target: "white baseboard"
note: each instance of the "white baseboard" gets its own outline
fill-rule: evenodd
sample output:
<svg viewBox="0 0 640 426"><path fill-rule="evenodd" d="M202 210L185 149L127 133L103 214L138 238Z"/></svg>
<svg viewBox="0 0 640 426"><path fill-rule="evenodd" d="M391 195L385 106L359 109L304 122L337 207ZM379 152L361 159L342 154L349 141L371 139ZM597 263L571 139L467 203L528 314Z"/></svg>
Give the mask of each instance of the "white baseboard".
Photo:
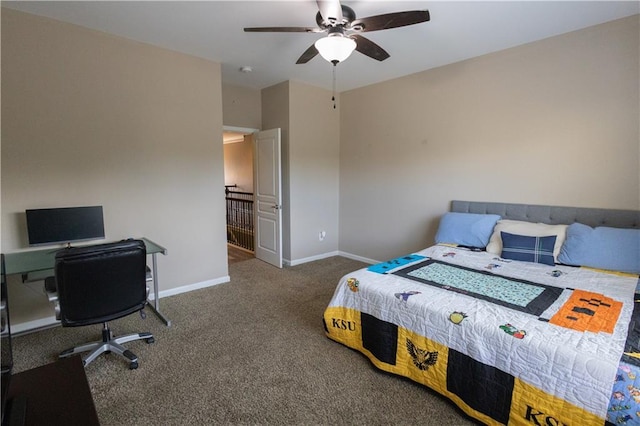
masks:
<svg viewBox="0 0 640 426"><path fill-rule="evenodd" d="M318 255L309 257L295 260L283 259L284 266L294 266L302 264L335 256L340 256L370 264L376 264L382 262L377 260L361 257L347 252L339 251L334 251L332 252L325 253Z"/></svg>
<svg viewBox="0 0 640 426"><path fill-rule="evenodd" d="M283 264L286 266L294 266L306 263L331 257L341 255L338 251L324 253L323 254L295 260L294 261L283 259Z"/></svg>
<svg viewBox="0 0 640 426"><path fill-rule="evenodd" d="M350 259L359 261L370 264L375 264L380 263L382 262L377 260L366 258L349 253L340 251L342 252L339 252L339 255Z"/></svg>
<svg viewBox="0 0 640 426"><path fill-rule="evenodd" d="M192 291L213 286L225 283L230 282L230 278L228 275L214 279L192 284L170 289L160 291L159 295L160 299L171 296ZM149 296L149 300L155 300L155 294L150 292Z"/></svg>

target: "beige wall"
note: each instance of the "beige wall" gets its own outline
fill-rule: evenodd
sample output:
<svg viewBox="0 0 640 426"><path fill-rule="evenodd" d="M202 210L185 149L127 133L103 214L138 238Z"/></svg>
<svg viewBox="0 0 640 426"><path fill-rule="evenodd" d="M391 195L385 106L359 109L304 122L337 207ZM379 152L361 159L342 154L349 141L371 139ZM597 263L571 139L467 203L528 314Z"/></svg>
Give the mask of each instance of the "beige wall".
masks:
<svg viewBox="0 0 640 426"><path fill-rule="evenodd" d="M339 110L334 110L329 91L295 81L287 81L262 90L263 120L262 129L282 128L283 244L283 258L286 264L292 265L338 253L339 133ZM324 241L319 241L319 231L325 231L326 237Z"/></svg>
<svg viewBox="0 0 640 426"><path fill-rule="evenodd" d="M639 17L631 17L368 87L342 93L340 172L340 251L369 259L384 260L431 245L439 217L448 208L451 200L458 199L631 209L640 209L639 64Z"/></svg>
<svg viewBox="0 0 640 426"><path fill-rule="evenodd" d="M182 286L203 285L228 280L224 218L221 73L219 64L40 17L2 9L2 252L26 248L24 210L29 208L99 204L104 206L107 241L138 236L146 236L168 247L168 256L159 256L160 290L166 292Z"/></svg>
<svg viewBox="0 0 640 426"><path fill-rule="evenodd" d="M290 84L290 118L289 157L291 225L291 262L295 264L308 259L336 252L338 248L338 226L340 119L340 110L333 108L331 91L293 81ZM318 235L323 230L326 234L325 240L320 241Z"/></svg>
<svg viewBox="0 0 640 426"><path fill-rule="evenodd" d="M223 110L223 125L230 126L257 129L261 127L261 114L262 109L261 100L261 91L259 90L224 84L222 86Z"/></svg>

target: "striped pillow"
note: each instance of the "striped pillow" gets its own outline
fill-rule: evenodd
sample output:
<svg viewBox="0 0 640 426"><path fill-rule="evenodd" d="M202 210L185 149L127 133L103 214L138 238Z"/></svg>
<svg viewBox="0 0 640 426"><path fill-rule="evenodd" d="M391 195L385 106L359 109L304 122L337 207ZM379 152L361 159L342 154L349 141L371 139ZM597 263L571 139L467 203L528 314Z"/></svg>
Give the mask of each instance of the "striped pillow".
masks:
<svg viewBox="0 0 640 426"><path fill-rule="evenodd" d="M512 234L502 231L501 236L503 246L501 254L501 258L530 262L546 264L551 266L555 265L553 253L556 237L555 235L538 237L532 236L527 236Z"/></svg>

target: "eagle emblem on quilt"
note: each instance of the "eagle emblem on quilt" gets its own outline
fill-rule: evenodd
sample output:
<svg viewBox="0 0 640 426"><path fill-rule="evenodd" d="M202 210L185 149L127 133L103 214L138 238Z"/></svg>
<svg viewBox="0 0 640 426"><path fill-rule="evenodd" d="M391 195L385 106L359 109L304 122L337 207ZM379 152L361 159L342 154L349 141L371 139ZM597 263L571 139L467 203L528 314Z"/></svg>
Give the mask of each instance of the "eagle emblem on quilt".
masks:
<svg viewBox="0 0 640 426"><path fill-rule="evenodd" d="M413 362L416 367L421 370L427 370L431 366L435 365L437 361L438 356L438 352L431 352L418 348L411 340L407 338L406 343L407 350L412 359Z"/></svg>

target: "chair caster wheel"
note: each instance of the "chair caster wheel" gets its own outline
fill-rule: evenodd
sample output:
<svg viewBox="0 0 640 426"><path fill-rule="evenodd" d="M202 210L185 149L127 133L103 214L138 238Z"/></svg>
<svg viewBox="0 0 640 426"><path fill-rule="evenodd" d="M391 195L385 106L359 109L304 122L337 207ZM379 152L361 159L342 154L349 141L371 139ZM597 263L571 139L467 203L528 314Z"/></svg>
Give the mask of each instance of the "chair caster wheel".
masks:
<svg viewBox="0 0 640 426"><path fill-rule="evenodd" d="M129 369L132 370L134 370L138 368L138 362L131 362L129 365Z"/></svg>
<svg viewBox="0 0 640 426"><path fill-rule="evenodd" d="M146 342L147 344L151 344L155 342L155 339L152 337L148 338L147 337Z"/></svg>

